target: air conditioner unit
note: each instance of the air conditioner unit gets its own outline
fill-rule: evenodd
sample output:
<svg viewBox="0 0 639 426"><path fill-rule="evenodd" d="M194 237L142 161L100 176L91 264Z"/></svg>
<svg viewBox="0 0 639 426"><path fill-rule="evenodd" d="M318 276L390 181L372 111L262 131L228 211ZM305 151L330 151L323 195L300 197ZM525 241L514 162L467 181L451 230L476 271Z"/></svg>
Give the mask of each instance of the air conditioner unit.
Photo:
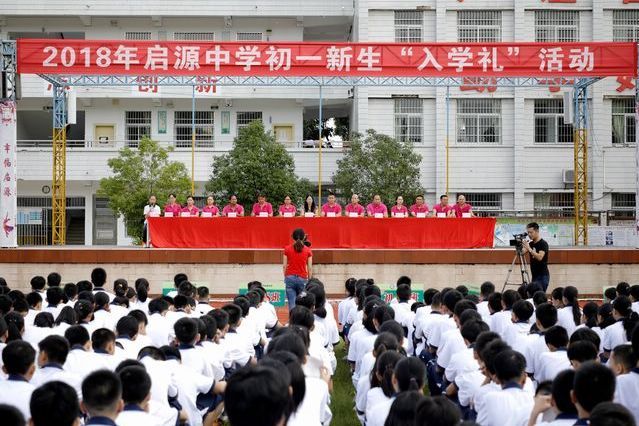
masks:
<svg viewBox="0 0 639 426"><path fill-rule="evenodd" d="M570 169L565 169L563 170L562 171L562 181L565 186L574 185L574 170Z"/></svg>

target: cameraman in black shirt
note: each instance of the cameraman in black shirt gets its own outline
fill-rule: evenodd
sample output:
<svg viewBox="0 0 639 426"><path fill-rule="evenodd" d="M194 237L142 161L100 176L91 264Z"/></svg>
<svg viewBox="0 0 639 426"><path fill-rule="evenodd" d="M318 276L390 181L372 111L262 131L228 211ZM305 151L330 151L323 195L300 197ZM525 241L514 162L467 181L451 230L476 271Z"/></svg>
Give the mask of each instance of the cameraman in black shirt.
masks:
<svg viewBox="0 0 639 426"><path fill-rule="evenodd" d="M527 225L527 232L531 241L524 240L523 242L524 252L530 253L530 265L532 277L532 283L536 283L540 285L544 292L547 290L550 278L548 267L548 257L549 247L547 242L540 237L539 226L535 221Z"/></svg>

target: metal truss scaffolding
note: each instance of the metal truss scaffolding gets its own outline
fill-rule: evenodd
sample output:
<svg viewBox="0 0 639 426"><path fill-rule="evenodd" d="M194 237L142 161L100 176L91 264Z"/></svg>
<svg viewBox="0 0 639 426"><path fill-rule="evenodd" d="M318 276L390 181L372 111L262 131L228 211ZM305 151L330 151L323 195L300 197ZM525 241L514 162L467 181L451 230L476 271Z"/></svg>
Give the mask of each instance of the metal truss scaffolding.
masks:
<svg viewBox="0 0 639 426"><path fill-rule="evenodd" d="M574 211L575 216L574 225L574 241L575 245L588 245L588 144L587 131L588 109L588 85L577 85L573 91L574 113Z"/></svg>

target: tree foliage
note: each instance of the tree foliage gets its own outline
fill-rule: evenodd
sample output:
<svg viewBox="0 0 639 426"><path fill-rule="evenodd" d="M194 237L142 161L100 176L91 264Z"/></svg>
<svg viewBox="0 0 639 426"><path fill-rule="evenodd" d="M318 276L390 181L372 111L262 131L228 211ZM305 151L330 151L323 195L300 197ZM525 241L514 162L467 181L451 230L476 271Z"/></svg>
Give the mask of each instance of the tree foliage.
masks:
<svg viewBox="0 0 639 426"><path fill-rule="evenodd" d="M214 159L212 166L212 173L206 189L216 195L219 200L226 200L232 194L238 195L238 203L249 209L256 200L257 192L263 192L276 205L282 202L286 195L291 197L294 202L299 204L310 188L308 180L298 178L295 173L295 165L292 157L281 143L277 142L271 132L265 132L262 122L258 120L252 122L246 127L240 130L239 135L235 138L233 147L229 152Z"/></svg>
<svg viewBox="0 0 639 426"><path fill-rule="evenodd" d="M168 160L169 149L162 148L157 142L144 137L139 143L139 149L124 148L119 151L118 157L109 159L108 164L114 176L101 179L98 194L109 198L109 207L124 219L128 235L138 241L142 238L143 209L147 202L150 195L156 195L159 206L167 198L169 193L175 193L179 201L183 201L190 192L191 183L188 171L183 163Z"/></svg>
<svg viewBox="0 0 639 426"><path fill-rule="evenodd" d="M365 135L356 135L352 138L350 150L346 152L345 156L337 162L338 169L333 178L337 191L347 198L354 193L359 195L363 202L367 202L372 199L375 194L379 194L385 203L392 204L397 196L402 195L407 204L424 191L420 183L420 165L422 156L414 151L412 143L408 142L402 142L369 129Z"/></svg>

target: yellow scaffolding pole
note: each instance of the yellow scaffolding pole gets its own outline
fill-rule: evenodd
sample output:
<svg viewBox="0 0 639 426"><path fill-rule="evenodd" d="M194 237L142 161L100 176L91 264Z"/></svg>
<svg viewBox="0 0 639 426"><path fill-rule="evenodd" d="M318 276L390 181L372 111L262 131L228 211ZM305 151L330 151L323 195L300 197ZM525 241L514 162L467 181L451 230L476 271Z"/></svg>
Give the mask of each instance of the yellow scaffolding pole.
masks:
<svg viewBox="0 0 639 426"><path fill-rule="evenodd" d="M66 128L53 128L53 169L52 192L52 245L66 245Z"/></svg>
<svg viewBox="0 0 639 426"><path fill-rule="evenodd" d="M575 245L588 245L588 151L587 128L587 87L579 87L575 88L574 99L575 114L574 127L574 212L575 216L574 227L574 241Z"/></svg>

